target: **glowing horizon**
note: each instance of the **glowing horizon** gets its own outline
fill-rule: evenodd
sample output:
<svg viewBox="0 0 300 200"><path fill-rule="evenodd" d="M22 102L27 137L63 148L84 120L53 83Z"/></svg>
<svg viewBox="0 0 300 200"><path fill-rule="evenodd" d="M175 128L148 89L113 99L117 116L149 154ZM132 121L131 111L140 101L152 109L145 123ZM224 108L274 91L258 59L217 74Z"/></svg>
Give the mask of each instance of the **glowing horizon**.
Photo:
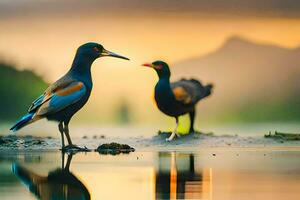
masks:
<svg viewBox="0 0 300 200"><path fill-rule="evenodd" d="M0 32L0 55L5 59L10 60L18 65L20 69L27 69L34 70L51 84L69 70L77 47L83 43L90 41L95 41L103 44L105 48L130 58L132 61L127 61L110 58L101 58L94 63L92 69L93 73L94 89L90 101L80 115L90 120L90 115L96 113L112 114L116 112L116 106L122 98L128 101L129 106L134 107L139 113L132 113L131 118L146 121L154 118L165 119L155 107L152 102L153 90L157 78L154 72L140 67L142 63L157 60L163 60L169 63L171 68L174 64L184 60L200 57L215 51L221 47L228 38L235 36L244 38L255 43L265 43L292 49L300 46L300 18L298 17L276 15L272 17L253 13L249 15L228 14L226 10L215 17L207 12L200 14L186 10L182 12L154 12L150 9L142 13L143 10L130 12L129 8L121 12L113 9L104 13L92 11L79 11L77 15L68 11L63 13L53 10L48 10L30 13L25 13L14 9L16 15L8 13L4 16L0 15L0 24L2 28ZM103 121L101 114L97 114L92 120ZM215 82L211 77L198 77L203 79ZM107 115L104 119L112 119ZM151 108L145 111L145 107Z"/></svg>

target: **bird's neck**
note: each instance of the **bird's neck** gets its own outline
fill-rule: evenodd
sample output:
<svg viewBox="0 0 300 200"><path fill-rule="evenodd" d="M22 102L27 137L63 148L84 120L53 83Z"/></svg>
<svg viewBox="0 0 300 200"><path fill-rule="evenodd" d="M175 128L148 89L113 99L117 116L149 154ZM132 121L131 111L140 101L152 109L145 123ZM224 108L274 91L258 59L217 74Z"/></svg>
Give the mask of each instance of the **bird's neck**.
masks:
<svg viewBox="0 0 300 200"><path fill-rule="evenodd" d="M91 73L91 66L94 60L88 58L82 55L78 54L77 53L72 64L72 66L69 72L68 73L74 78L78 80L83 82L86 86L87 87L91 90L93 86L92 78Z"/></svg>
<svg viewBox="0 0 300 200"><path fill-rule="evenodd" d="M170 77L165 76L163 77L159 77L159 81L158 82L166 85L170 85Z"/></svg>
<svg viewBox="0 0 300 200"><path fill-rule="evenodd" d="M86 74L90 74L91 68L91 66L94 61L94 60L91 59L77 53L74 59L72 64L71 71L79 73L83 75Z"/></svg>
<svg viewBox="0 0 300 200"><path fill-rule="evenodd" d="M172 101L174 97L173 98L173 93L171 87L169 78L160 78L155 87L154 95L158 106L163 106L161 105L169 102Z"/></svg>
<svg viewBox="0 0 300 200"><path fill-rule="evenodd" d="M92 81L91 72L91 66L94 61L94 60L88 58L84 56L80 55L77 54L75 57L71 67L70 72L72 75L85 80L88 81Z"/></svg>
<svg viewBox="0 0 300 200"><path fill-rule="evenodd" d="M159 80L156 85L156 90L161 91L171 91L170 81L169 77L160 77Z"/></svg>

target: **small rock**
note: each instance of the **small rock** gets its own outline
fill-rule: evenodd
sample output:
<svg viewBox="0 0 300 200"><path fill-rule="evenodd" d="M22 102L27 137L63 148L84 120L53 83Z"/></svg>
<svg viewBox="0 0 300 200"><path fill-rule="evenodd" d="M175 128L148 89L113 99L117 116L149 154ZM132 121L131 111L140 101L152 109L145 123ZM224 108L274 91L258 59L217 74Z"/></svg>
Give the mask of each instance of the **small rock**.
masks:
<svg viewBox="0 0 300 200"><path fill-rule="evenodd" d="M135 150L134 148L129 146L130 145L125 144L121 144L113 142L114 143L108 143L97 146L99 147L95 150L97 151L101 154L108 154L115 155L123 153L127 153L134 152Z"/></svg>

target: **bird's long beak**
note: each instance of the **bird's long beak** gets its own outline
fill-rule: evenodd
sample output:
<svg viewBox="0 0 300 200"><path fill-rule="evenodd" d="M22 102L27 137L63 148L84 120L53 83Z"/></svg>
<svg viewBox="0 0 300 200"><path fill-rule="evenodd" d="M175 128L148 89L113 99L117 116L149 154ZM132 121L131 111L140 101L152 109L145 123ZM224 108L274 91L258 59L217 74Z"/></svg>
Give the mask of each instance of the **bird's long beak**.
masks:
<svg viewBox="0 0 300 200"><path fill-rule="evenodd" d="M119 58L127 60L131 60L129 58L125 57L109 51L105 49L103 49L101 55L100 53L100 57L107 56Z"/></svg>
<svg viewBox="0 0 300 200"><path fill-rule="evenodd" d="M145 63L141 65L143 66L152 68L156 68L155 67L153 64L149 63Z"/></svg>

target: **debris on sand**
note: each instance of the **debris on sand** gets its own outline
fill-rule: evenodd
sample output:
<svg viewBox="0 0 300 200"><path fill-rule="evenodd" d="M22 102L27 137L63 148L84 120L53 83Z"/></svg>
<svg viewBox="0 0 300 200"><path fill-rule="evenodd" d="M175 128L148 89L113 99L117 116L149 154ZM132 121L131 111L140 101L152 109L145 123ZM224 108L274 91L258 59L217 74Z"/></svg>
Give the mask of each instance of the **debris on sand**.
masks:
<svg viewBox="0 0 300 200"><path fill-rule="evenodd" d="M31 135L24 136L8 135L6 136L0 136L0 149L6 148L15 149L25 147L25 148L37 146L44 146L47 144L45 140L43 138L30 136Z"/></svg>
<svg viewBox="0 0 300 200"><path fill-rule="evenodd" d="M283 144L283 141L282 140L288 141L295 140L300 140L300 134L292 133L284 133L275 131L275 132L273 135L270 130L269 134L267 134L263 137L267 138L278 139L282 141Z"/></svg>
<svg viewBox="0 0 300 200"><path fill-rule="evenodd" d="M191 133L177 133L182 136L187 135L194 135L192 134L196 135L198 134L200 135L213 136L214 134L213 132L205 133L197 131L195 131ZM170 131L160 131L160 129L157 133L157 135L170 135L173 133Z"/></svg>
<svg viewBox="0 0 300 200"><path fill-rule="evenodd" d="M113 142L112 143L108 143L97 146L99 147L95 150L101 154L108 154L115 155L123 153L127 153L134 152L135 150L134 148L129 146L130 145L125 144L121 144Z"/></svg>
<svg viewBox="0 0 300 200"><path fill-rule="evenodd" d="M74 145L68 145L61 149L62 152L67 153L71 153L86 152L91 152L92 150L87 148L86 146L82 147L81 147Z"/></svg>
<svg viewBox="0 0 300 200"><path fill-rule="evenodd" d="M195 131L191 133L186 134L188 133L177 133L181 136L190 135L201 135L210 136L214 136L214 133L212 132L206 133ZM170 132L165 131L161 131L159 130L157 134L161 136L169 136L173 133L169 131Z"/></svg>
<svg viewBox="0 0 300 200"><path fill-rule="evenodd" d="M194 132L190 133L183 133L185 134L179 133L180 138L177 138L181 140L181 142L189 140L193 140L205 137L211 137L211 138L215 137L214 133L210 132L209 133L198 132ZM168 138L169 138L172 133L173 132L166 132L158 131L158 134L152 138L154 139L152 140L160 140L164 141Z"/></svg>
<svg viewBox="0 0 300 200"><path fill-rule="evenodd" d="M100 135L101 140L102 139L105 139L107 137L104 135Z"/></svg>

